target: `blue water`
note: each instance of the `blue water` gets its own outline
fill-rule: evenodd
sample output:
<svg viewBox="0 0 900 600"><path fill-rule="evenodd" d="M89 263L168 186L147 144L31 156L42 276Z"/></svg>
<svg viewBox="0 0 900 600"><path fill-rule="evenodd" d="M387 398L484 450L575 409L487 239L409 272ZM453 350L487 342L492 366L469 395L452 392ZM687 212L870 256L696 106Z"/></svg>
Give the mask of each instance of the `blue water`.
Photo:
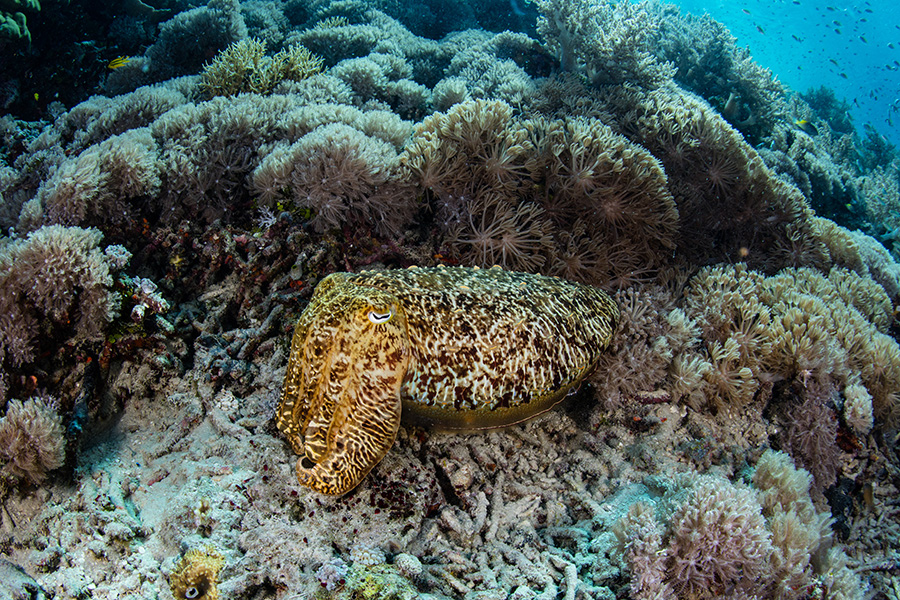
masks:
<svg viewBox="0 0 900 600"><path fill-rule="evenodd" d="M701 14L706 12L729 28L740 46L748 46L756 62L772 70L783 83L800 92L823 85L834 90L838 98L844 98L851 104L851 116L862 135L867 122L892 143L900 147L900 7L895 0L865 0L854 3L805 0L756 0L734 1L682 0L677 3L684 13Z"/></svg>

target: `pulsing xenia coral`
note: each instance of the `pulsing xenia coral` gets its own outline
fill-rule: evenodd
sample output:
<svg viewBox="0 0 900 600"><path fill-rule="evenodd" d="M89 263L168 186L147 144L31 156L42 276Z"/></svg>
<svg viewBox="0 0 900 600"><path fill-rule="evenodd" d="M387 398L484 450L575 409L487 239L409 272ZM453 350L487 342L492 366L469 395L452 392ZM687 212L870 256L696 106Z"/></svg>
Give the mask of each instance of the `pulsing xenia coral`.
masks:
<svg viewBox="0 0 900 600"><path fill-rule="evenodd" d="M6 413L0 420L0 461L2 461L2 471L17 478L27 479L34 483L42 483L49 472L62 466L65 459L65 439L60 416L43 398L29 398L24 403L18 400L9 400Z"/></svg>
<svg viewBox="0 0 900 600"><path fill-rule="evenodd" d="M511 268L565 275L577 280L621 286L651 276L661 265L660 261L675 245L679 215L666 184L666 176L657 160L596 118L547 119L537 116L529 119L516 116L505 102L478 100L457 104L444 113L433 114L418 126L412 141L404 151L403 160L412 177L420 182L432 196L439 225L447 232L447 243L466 262L483 266L498 264Z"/></svg>
<svg viewBox="0 0 900 600"><path fill-rule="evenodd" d="M0 248L0 362L7 361L16 367L34 361L41 325L55 333L62 332L74 341L97 340L118 309L118 299L111 289L113 283L110 270L122 262L120 253L105 254L98 248L102 235L98 230L54 225L40 228L24 239L13 241Z"/></svg>
<svg viewBox="0 0 900 600"><path fill-rule="evenodd" d="M753 488L715 476L681 475L665 485L662 497L655 493L633 503L613 526L623 562L631 574L630 597L637 600L664 598L695 600L729 597L768 598L775 600L797 600L810 583L814 583L838 597L859 598L863 589L858 577L843 565L839 555L822 556L820 551L831 544L830 514L817 512L809 496L810 476L806 471L795 468L786 454L769 450L759 460L752 479Z"/></svg>
<svg viewBox="0 0 900 600"><path fill-rule="evenodd" d="M399 155L391 144L375 136L367 135L355 127L342 123L326 123L314 129L292 144L276 143L254 173L255 187L262 192L261 200L271 205L281 199L290 201L295 208L312 209L311 223L317 231L322 231L348 223L370 223L383 233L396 233L410 221L417 205L411 187L400 175Z"/></svg>
<svg viewBox="0 0 900 600"><path fill-rule="evenodd" d="M752 401L760 381L774 377L796 381L807 391L811 381L832 382L840 389L863 384L868 392L868 398L851 389L856 415L869 411L858 403L871 398L872 412L876 418L892 418L897 408L895 390L900 389L900 347L886 332L889 322L884 308L891 305L884 291L870 279L836 267L827 276L813 269L785 269L769 278L740 264L705 268L692 279L686 295L686 314L701 327L706 345L705 352L698 354L688 348L679 361L696 363L698 359L709 364L704 370L703 394L711 404L742 405Z"/></svg>

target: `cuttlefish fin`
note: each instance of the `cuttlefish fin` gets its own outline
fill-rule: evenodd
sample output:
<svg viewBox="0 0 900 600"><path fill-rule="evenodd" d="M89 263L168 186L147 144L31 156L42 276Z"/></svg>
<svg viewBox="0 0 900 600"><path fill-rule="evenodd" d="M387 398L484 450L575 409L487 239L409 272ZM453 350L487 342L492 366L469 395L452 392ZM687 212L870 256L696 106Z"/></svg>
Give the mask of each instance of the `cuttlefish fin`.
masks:
<svg viewBox="0 0 900 600"><path fill-rule="evenodd" d="M362 480L387 453L395 441L401 420L401 402L398 389L388 397L359 399L355 402L340 402L336 408L329 432L327 445L324 453L313 467L303 467L306 458L301 458L297 464L297 475L300 484L326 495L343 495L357 486Z"/></svg>

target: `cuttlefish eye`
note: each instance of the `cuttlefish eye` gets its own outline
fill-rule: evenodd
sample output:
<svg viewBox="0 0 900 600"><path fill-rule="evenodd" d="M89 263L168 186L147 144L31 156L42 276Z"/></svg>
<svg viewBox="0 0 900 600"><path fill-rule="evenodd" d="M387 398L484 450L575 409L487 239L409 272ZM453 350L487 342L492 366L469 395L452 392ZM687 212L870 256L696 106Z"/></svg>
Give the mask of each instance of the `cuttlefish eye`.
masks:
<svg viewBox="0 0 900 600"><path fill-rule="evenodd" d="M188 600L198 598L200 595L200 591L197 587L191 586L186 589L184 593L184 597Z"/></svg>
<svg viewBox="0 0 900 600"><path fill-rule="evenodd" d="M369 311L368 317L371 322L375 324L379 324L384 323L388 321L393 317L394 313L393 306L384 312L380 312L376 310Z"/></svg>

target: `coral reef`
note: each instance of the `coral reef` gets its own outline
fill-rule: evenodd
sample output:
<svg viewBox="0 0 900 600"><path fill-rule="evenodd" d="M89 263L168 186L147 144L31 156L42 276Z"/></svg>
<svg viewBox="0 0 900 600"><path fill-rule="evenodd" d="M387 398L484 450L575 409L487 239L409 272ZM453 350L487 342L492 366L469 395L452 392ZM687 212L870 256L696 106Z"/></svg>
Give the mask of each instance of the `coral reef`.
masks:
<svg viewBox="0 0 900 600"><path fill-rule="evenodd" d="M562 70L582 74L595 85L620 84L627 82L647 87L658 87L673 77L674 69L671 64L658 61L650 52L651 43L659 23L645 1L637 3L608 3L583 0L572 2L557 0L542 0L537 4L541 13L537 29L561 64Z"/></svg>
<svg viewBox="0 0 900 600"><path fill-rule="evenodd" d="M236 600L314 597L583 599L669 597L853 598L891 592L900 535L896 522L900 369L895 310L900 294L896 249L897 166L890 148L871 132L863 142L845 133L837 104L818 92L802 98L785 89L720 25L659 2L542 1L539 27L493 34L477 26L536 21L534 4L426 3L212 0L203 6L172 0L161 10L131 2L106 5L103 24L89 10L47 11L42 29L61 32L52 62L41 49L0 69L21 74L0 89L14 116L0 118L0 398L55 398L52 410L10 399L3 424L31 406L54 433L46 447L65 444L65 469L44 478L64 458L53 452L38 464L4 456L0 550L55 598L169 598L168 573L184 597L182 552L208 559L207 589ZM298 484L289 446L276 429L278 397L290 351L289 335L320 281L335 271L492 264L609 287L622 319L596 376L536 420L476 435L450 434L400 423L393 446L353 492L326 498ZM282 72L293 47L321 56L321 72L302 78ZM67 17L104 31L62 44ZM790 125L796 118L815 123L816 134Z"/></svg>
<svg viewBox="0 0 900 600"><path fill-rule="evenodd" d="M769 450L760 457L753 475L751 488L714 476L688 477L672 483L657 480L627 510L613 526L622 559L634 576L630 588L630 598L716 598L725 593L781 599L800 598L805 587L815 585L844 591L845 581L855 586L848 598L861 598L863 590L858 578L834 556L818 566L813 566L820 550L831 544L830 515L816 511L809 497L810 477L806 472L795 468L787 455ZM839 578L841 584L824 583Z"/></svg>
<svg viewBox="0 0 900 600"><path fill-rule="evenodd" d="M621 286L653 275L661 265L656 261L666 247L673 247L679 216L666 185L665 175L655 159L596 119L547 120L540 117L525 120L513 117L511 107L504 102L476 100L457 104L446 113L437 113L424 120L404 154L404 164L434 197L439 225L448 232L448 242L467 263L488 266L496 263L510 268L559 273L577 280ZM595 218L579 219L590 212Z"/></svg>
<svg viewBox="0 0 900 600"><path fill-rule="evenodd" d="M882 288L869 279L839 268L833 268L827 276L808 268L788 269L768 278L741 265L705 269L692 280L687 295L686 312L702 329L711 368L705 377L707 397L711 401L744 404L754 399L757 390L767 377L801 381L805 394L811 393L806 384L811 380L834 383L842 388L862 383L872 396L875 415L881 419L896 419L895 391L900 383L900 347L886 332L892 321L891 304Z"/></svg>

